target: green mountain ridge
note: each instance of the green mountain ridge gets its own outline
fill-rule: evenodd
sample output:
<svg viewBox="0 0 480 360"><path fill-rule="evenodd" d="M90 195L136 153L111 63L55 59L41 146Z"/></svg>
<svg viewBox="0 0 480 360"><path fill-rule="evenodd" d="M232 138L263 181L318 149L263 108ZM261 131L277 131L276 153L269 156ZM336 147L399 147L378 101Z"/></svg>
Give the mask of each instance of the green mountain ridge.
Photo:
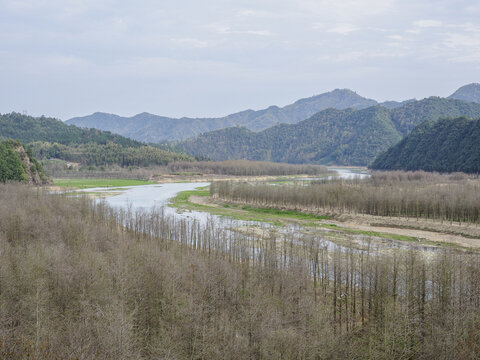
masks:
<svg viewBox="0 0 480 360"><path fill-rule="evenodd" d="M56 142L65 145L75 145L89 143L105 144L111 142L124 146L135 147L143 146L142 143L122 136L105 131L101 131L96 129L84 129L74 126L68 125L57 119L45 117L34 117L17 113L11 113L9 114L0 114L0 139L14 139L26 143L37 141Z"/></svg>
<svg viewBox="0 0 480 360"><path fill-rule="evenodd" d="M39 159L48 159L53 158L88 165L102 166L107 165L134 166L164 165L172 161L188 161L194 159L189 156L159 149L125 137L96 129L82 129L72 125L68 125L57 119L42 117L37 118L16 113L0 115L0 140L18 140L32 148L34 156Z"/></svg>
<svg viewBox="0 0 480 360"><path fill-rule="evenodd" d="M433 97L422 100L408 103L400 107L389 109L379 105L360 110L348 109L344 110L328 109L320 112L308 119L295 124L281 124L256 133L244 128L235 127L209 132L176 144L179 149L195 156L203 156L216 160L247 159L294 163L332 164L341 165L367 165L377 156L399 141L419 124L426 120L436 120L441 117L453 117L466 116L474 118L480 116L480 104L468 103L459 100Z"/></svg>
<svg viewBox="0 0 480 360"><path fill-rule="evenodd" d="M371 168L377 170L419 170L443 172L455 172L480 173L480 119L473 120L462 117L454 119L441 119L437 121L427 121L418 126L406 137L400 142L382 154L372 163Z"/></svg>

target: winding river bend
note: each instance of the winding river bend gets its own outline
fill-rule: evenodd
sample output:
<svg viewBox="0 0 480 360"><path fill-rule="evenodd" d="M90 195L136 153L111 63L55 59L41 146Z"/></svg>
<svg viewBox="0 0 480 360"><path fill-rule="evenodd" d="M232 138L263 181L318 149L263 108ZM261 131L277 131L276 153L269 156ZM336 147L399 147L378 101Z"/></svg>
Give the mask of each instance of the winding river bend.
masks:
<svg viewBox="0 0 480 360"><path fill-rule="evenodd" d="M147 210L155 208L165 207L165 215L173 215L182 218L194 219L202 224L209 218L213 216L220 220L221 217L198 211L179 212L174 208L167 206L171 199L177 196L180 192L193 190L210 185L210 182L191 182L189 183L170 183L136 186L117 188L102 188L86 189L81 191L104 193L118 193L114 196L106 197L105 202L109 205L115 208L131 209L133 210L142 209ZM345 179L350 179L356 177L364 178L369 175L367 171L356 171L346 168L329 168L336 171L339 177ZM316 178L303 178L297 180L313 180Z"/></svg>
<svg viewBox="0 0 480 360"><path fill-rule="evenodd" d="M184 211L168 206L171 199L177 196L180 192L193 190L202 187L209 186L209 182L190 183L170 183L114 188L103 188L87 189L82 191L102 193L116 193L116 195L107 197L99 201L104 201L110 206L117 209L135 211L139 210L146 211L161 209L166 216L170 216L178 220L183 220L190 224L195 223L202 227L210 226L213 222L216 227L228 232L235 228L242 229L256 227L263 231L274 232L281 237L287 235L294 238L307 237L320 241L330 248L345 246L339 245L339 241L331 241L331 231L327 229L312 230L297 224L291 224L287 226L276 226L261 222L237 220L227 216L221 216L199 211ZM337 236L342 244L348 243L363 247L373 245L382 249L395 248L409 249L413 247L422 251L435 251L439 248L424 245L368 236L355 234L342 234ZM337 171L338 177L345 179L350 179L356 177L369 177L368 171L360 172L345 168L330 168Z"/></svg>

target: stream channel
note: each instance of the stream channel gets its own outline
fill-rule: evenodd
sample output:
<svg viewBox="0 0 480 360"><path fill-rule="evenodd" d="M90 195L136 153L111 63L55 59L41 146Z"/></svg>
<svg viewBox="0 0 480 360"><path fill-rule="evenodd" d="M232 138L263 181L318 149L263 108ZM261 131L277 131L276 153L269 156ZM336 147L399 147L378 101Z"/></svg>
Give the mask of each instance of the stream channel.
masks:
<svg viewBox="0 0 480 360"><path fill-rule="evenodd" d="M113 208L133 211L142 210L146 211L162 208L165 215L174 217L179 220L198 223L203 228L214 221L215 225L229 231L233 229L242 229L256 227L267 232L275 231L281 238L285 235L299 239L312 238L325 244L325 246L332 249L339 246L345 249L353 247L363 249L367 246L372 246L383 250L397 248L408 250L412 248L422 251L438 251L439 248L419 243L401 241L359 234L349 234L323 228L309 228L293 223L287 226L277 226L262 222L236 220L226 216L213 215L207 212L178 209L168 206L172 198L176 197L179 192L189 191L208 186L210 182L191 182L189 183L169 183L112 188L94 188L78 190L88 192L115 194L98 200L103 201ZM337 172L339 178L350 179L357 177L363 178L369 176L368 172L348 169L349 168L329 168ZM296 180L315 180L315 178L300 178Z"/></svg>

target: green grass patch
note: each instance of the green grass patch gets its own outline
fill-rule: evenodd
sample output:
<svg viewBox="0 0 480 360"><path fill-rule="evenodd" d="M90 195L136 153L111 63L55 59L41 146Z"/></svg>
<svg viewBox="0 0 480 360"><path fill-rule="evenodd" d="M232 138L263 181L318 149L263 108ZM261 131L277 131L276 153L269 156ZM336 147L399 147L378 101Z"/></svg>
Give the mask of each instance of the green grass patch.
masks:
<svg viewBox="0 0 480 360"><path fill-rule="evenodd" d="M210 195L210 194L209 190L190 190L192 191L187 191L179 192L176 198L179 201L184 202L188 201L189 197L192 196L202 196L206 197Z"/></svg>
<svg viewBox="0 0 480 360"><path fill-rule="evenodd" d="M56 186L76 188L79 189L93 188L102 187L114 187L135 186L140 185L155 184L154 182L144 181L145 180L125 179L54 179L53 181Z"/></svg>
<svg viewBox="0 0 480 360"><path fill-rule="evenodd" d="M206 211L212 214L231 217L237 220L265 222L280 226L285 224L281 221L290 220L308 220L312 221L319 220L325 220L329 217L303 213L292 210L283 210L267 208L259 208L247 206L241 206L234 204L224 204L218 207L200 204L195 204L188 201L191 196L211 196L208 187L198 188L195 190L179 192L176 197L172 199L169 206L184 209Z"/></svg>
<svg viewBox="0 0 480 360"><path fill-rule="evenodd" d="M248 206L244 205L246 206L242 206L242 210L245 210L251 212L265 214L280 216L284 217L293 218L301 220L327 220L330 218L327 216L322 216L311 214L301 212L293 210L284 210L272 208L260 208Z"/></svg>
<svg viewBox="0 0 480 360"><path fill-rule="evenodd" d="M183 207L183 208L192 206L197 207L209 207L205 206L191 203L187 200L192 196L199 196L206 197L210 196L209 186L204 187L200 187L193 190L179 192L176 197L172 199L169 205L172 207Z"/></svg>

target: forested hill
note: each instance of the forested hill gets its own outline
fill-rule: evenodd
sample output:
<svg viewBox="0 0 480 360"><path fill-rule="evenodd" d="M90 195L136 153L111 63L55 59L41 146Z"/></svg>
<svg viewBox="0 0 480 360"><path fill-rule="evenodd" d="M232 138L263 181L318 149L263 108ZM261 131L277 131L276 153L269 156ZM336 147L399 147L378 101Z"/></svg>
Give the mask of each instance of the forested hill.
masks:
<svg viewBox="0 0 480 360"><path fill-rule="evenodd" d="M234 159L266 160L270 161L294 163L345 164L362 165L379 153L384 151L401 139L399 135L389 118L389 110L379 106L357 111L351 109L343 110L327 109L306 120L294 125L282 124L258 133L252 132L244 128L229 128L205 134L178 144L180 148L188 153L205 155L215 160Z"/></svg>
<svg viewBox="0 0 480 360"><path fill-rule="evenodd" d="M65 124L61 121L52 118L42 117L37 118L16 113L0 115L0 140L10 139L20 141L32 148L34 156L40 159L47 159L54 158L87 165L101 166L106 165L134 166L165 165L172 161L184 161L193 160L190 156L162 150L122 136L95 129L82 129L72 125Z"/></svg>
<svg viewBox="0 0 480 360"><path fill-rule="evenodd" d="M86 128L94 128L111 131L133 139L148 142L157 142L167 140L185 139L206 132L234 126L242 126L255 131L262 130L280 123L297 123L309 117L322 110L329 108L345 109L350 108L361 109L378 104L375 100L365 98L348 89L337 89L330 92L299 100L294 103L284 107L272 106L262 110L247 110L219 118L185 118L177 119L159 116L147 113L142 113L129 118L111 114L97 113L88 116L69 119L67 123Z"/></svg>
<svg viewBox="0 0 480 360"><path fill-rule="evenodd" d="M72 125L68 125L57 119L45 117L34 117L16 113L0 115L0 139L15 139L25 143L37 141L54 142L65 145L75 145L91 143L104 144L111 142L122 146L135 147L139 147L145 145L140 142L112 133L95 129L83 129Z"/></svg>
<svg viewBox="0 0 480 360"><path fill-rule="evenodd" d="M464 116L470 118L475 118L480 116L480 103L467 102L451 98L430 97L425 99L405 104L404 106L396 108L391 111L391 119L400 134L404 137L418 125L424 121L429 120L436 120L442 117L459 117Z"/></svg>
<svg viewBox="0 0 480 360"><path fill-rule="evenodd" d="M445 172L455 172L480 173L480 119L474 120L463 118L453 119L443 119L436 122L430 121L425 122L417 127L403 140L378 157L371 166L372 169L381 170L419 170Z"/></svg>
<svg viewBox="0 0 480 360"><path fill-rule="evenodd" d="M454 117L465 116L473 118L480 117L480 104L466 103L459 100L433 97L419 101L411 102L392 110L381 106L375 106L360 110L349 109L345 110L328 109L318 113L308 119L293 125L283 124L256 133L244 128L237 127L206 133L177 144L178 148L192 155L205 156L215 160L240 159L263 160L294 163L304 163L350 165L367 165L377 156L399 141L416 126L425 120L436 120L441 117Z"/></svg>
<svg viewBox="0 0 480 360"><path fill-rule="evenodd" d="M41 165L33 157L30 149L26 149L19 141L8 140L0 142L0 182L19 181L39 185L48 183L48 180L44 173Z"/></svg>

